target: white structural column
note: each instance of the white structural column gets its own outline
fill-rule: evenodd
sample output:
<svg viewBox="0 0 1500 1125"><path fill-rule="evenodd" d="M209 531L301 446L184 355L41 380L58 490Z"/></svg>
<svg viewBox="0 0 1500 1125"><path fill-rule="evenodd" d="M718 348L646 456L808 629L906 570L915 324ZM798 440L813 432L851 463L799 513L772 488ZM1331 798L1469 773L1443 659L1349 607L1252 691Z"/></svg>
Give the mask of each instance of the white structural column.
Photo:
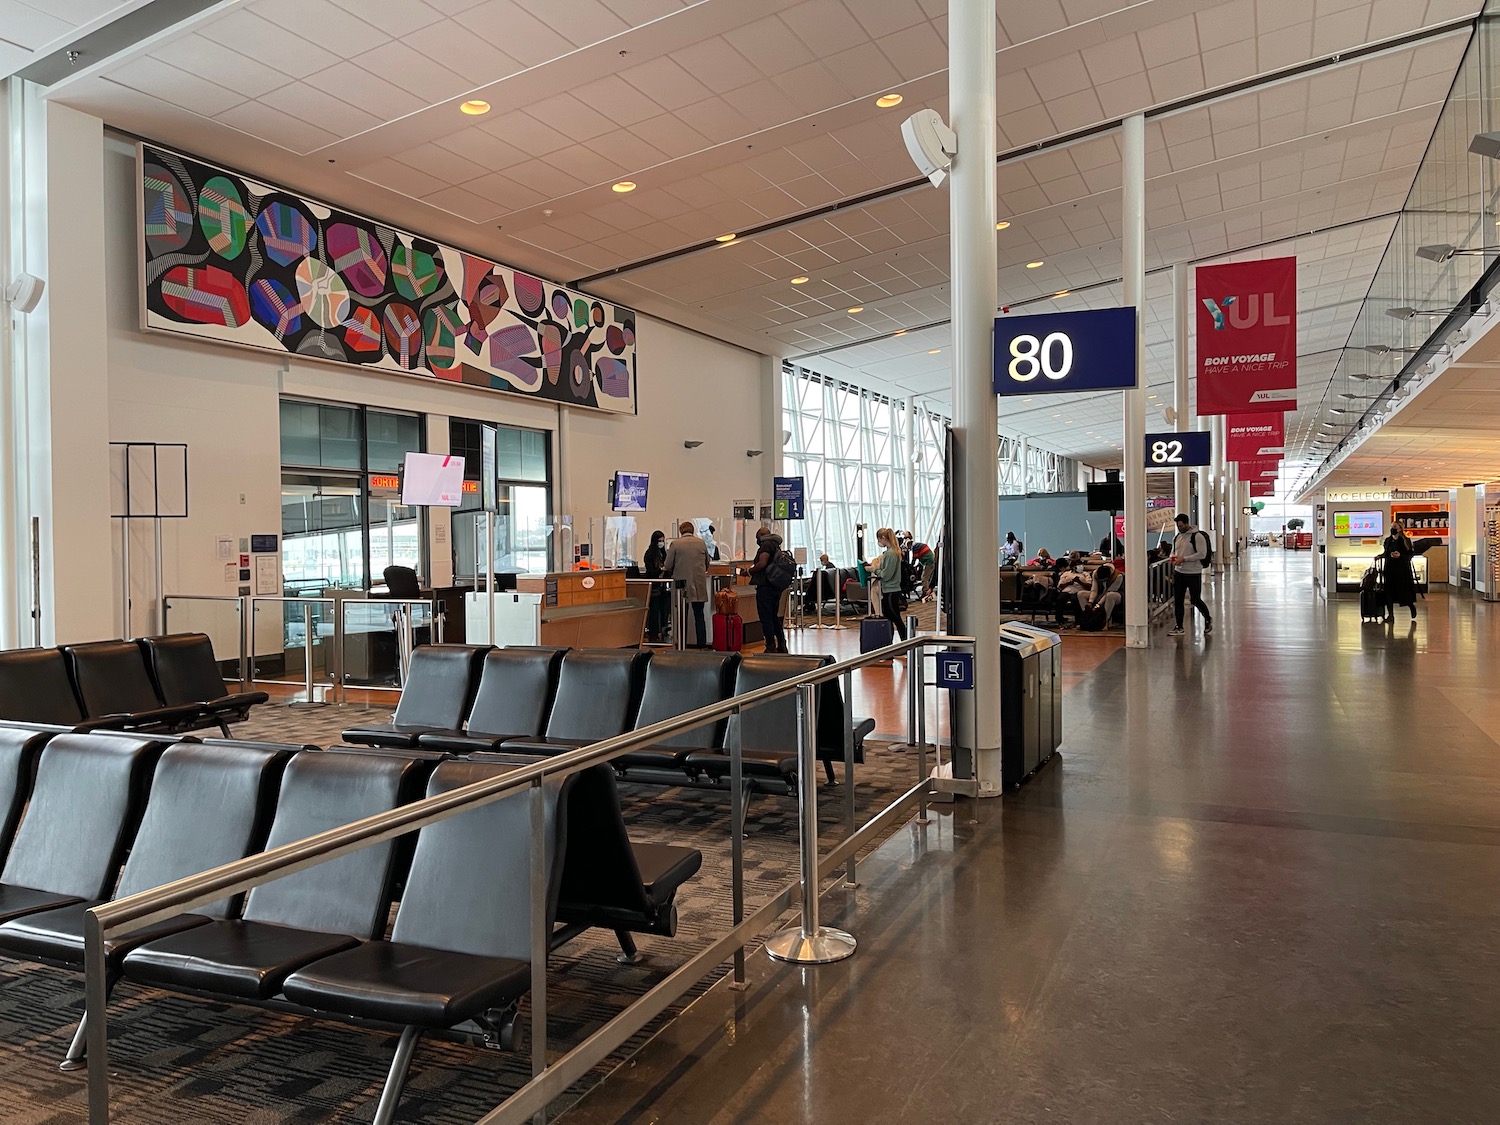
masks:
<svg viewBox="0 0 1500 1125"><path fill-rule="evenodd" d="M1001 789L998 546L998 438L997 401L993 391L993 323L997 306L995 219L996 163L995 0L952 0L949 6L950 112L958 149L949 182L954 359L952 371L953 424L956 464L949 466L955 490L954 543L944 545L954 554L956 591L951 591L954 623L959 633L975 636L975 690L958 694L958 739L975 731L975 745L968 751L955 749L955 773L961 776L972 769L982 795L998 795Z"/></svg>
<svg viewBox="0 0 1500 1125"><path fill-rule="evenodd" d="M906 498L904 527L914 535L918 535L917 523L916 480L917 435L916 426L917 421L916 398L913 394L906 398L905 425L906 439L903 455L905 470L905 482Z"/></svg>
<svg viewBox="0 0 1500 1125"><path fill-rule="evenodd" d="M1124 419L1125 537L1126 579L1126 648L1145 648L1149 646L1146 569L1141 563L1146 554L1146 472L1144 462L1145 415L1145 389L1140 385L1123 393ZM1135 346L1137 379L1144 378L1144 324L1141 312L1144 304L1145 158L1144 115L1136 114L1123 121L1123 303L1138 310Z"/></svg>
<svg viewBox="0 0 1500 1125"><path fill-rule="evenodd" d="M4 221L10 224L9 260L0 282L23 270L46 280L43 301L28 315L14 317L4 388L10 453L6 479L7 553L0 574L6 605L4 646L33 643L31 521L38 520L40 636L42 645L98 640L121 632L121 591L110 575L118 574L120 541L110 502L124 503L112 478L109 441L114 437L176 438L180 436L110 434L105 274L97 259L105 240L103 124L99 119L42 99L40 87L11 78L7 91L9 180Z"/></svg>
<svg viewBox="0 0 1500 1125"><path fill-rule="evenodd" d="M1227 443L1225 417L1221 415L1214 417L1215 504L1214 525L1216 534L1215 571L1222 572L1227 565L1228 535L1227 515L1228 501L1228 472L1226 456Z"/></svg>
<svg viewBox="0 0 1500 1125"><path fill-rule="evenodd" d="M1209 465L1198 468L1198 483L1196 516L1194 523L1200 528L1207 531L1211 525L1213 486L1212 480L1213 466L1213 458L1211 452ZM1196 427L1209 435L1211 450L1214 442L1214 429L1210 418L1198 418Z"/></svg>
<svg viewBox="0 0 1500 1125"><path fill-rule="evenodd" d="M1174 429L1178 432L1189 432L1195 428L1189 407L1189 366L1190 288L1189 267L1187 263L1176 263L1172 270L1174 361L1174 407L1176 418ZM1177 468L1174 473L1175 511L1182 513L1190 512L1191 494L1190 469Z"/></svg>

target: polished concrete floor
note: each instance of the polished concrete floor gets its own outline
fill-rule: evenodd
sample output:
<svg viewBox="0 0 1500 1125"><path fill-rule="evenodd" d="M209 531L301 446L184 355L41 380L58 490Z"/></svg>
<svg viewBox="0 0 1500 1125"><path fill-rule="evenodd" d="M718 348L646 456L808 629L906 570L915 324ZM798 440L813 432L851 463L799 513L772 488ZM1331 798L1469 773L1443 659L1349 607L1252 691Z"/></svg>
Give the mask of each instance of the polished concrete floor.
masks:
<svg viewBox="0 0 1500 1125"><path fill-rule="evenodd" d="M1116 651L1068 695L1064 753L1024 790L999 801L962 802L900 832L860 867L862 887L825 896L826 920L855 932L861 947L853 959L816 969L779 966L758 953L747 993L718 987L563 1119L563 1125L623 1122L894 1125L916 1122L1500 1122L1500 783L1500 607L1435 593L1414 625L1360 625L1354 599L1326 602L1312 589L1310 556L1263 550L1213 587L1217 635L1173 640L1156 630L1151 651Z"/></svg>

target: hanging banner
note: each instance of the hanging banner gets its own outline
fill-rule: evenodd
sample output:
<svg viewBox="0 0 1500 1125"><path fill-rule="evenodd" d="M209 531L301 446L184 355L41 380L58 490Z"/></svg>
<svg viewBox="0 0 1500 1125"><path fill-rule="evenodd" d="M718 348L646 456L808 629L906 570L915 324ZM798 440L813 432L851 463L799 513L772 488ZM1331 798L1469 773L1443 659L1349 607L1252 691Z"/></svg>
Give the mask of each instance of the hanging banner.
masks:
<svg viewBox="0 0 1500 1125"><path fill-rule="evenodd" d="M1226 418L1226 459L1232 461L1245 461L1278 457L1284 453L1284 413L1233 414Z"/></svg>
<svg viewBox="0 0 1500 1125"><path fill-rule="evenodd" d="M1263 498L1268 498L1274 496L1275 490L1275 486L1273 482L1265 481L1251 481L1249 487L1249 494L1252 499Z"/></svg>
<svg viewBox="0 0 1500 1125"><path fill-rule="evenodd" d="M1279 475L1281 462L1277 460L1259 460L1237 463L1237 473L1241 482L1271 479L1276 479Z"/></svg>
<svg viewBox="0 0 1500 1125"><path fill-rule="evenodd" d="M1197 414L1201 416L1294 410L1296 403L1296 258L1287 258L1198 267L1196 272Z"/></svg>

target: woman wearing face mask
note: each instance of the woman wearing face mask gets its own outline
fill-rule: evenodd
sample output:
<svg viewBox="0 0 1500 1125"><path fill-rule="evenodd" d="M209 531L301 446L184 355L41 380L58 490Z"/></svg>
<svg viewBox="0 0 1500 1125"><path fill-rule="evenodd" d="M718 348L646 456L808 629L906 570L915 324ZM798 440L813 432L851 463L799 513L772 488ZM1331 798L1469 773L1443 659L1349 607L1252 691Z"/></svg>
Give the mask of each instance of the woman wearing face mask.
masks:
<svg viewBox="0 0 1500 1125"><path fill-rule="evenodd" d="M670 610L670 588L664 584L654 584L649 595L646 629L646 639L648 643L659 643L666 640ZM643 557L643 577L650 579L660 579L664 577L664 567L666 552L666 537L662 530L652 532L650 543Z"/></svg>
<svg viewBox="0 0 1500 1125"><path fill-rule="evenodd" d="M894 533L890 528L879 528L876 534L876 543L885 549L872 567L872 576L880 583L881 599L880 608L882 615L892 622L896 633L902 640L907 639L906 627L901 615L903 597L901 587L901 576L903 564Z"/></svg>

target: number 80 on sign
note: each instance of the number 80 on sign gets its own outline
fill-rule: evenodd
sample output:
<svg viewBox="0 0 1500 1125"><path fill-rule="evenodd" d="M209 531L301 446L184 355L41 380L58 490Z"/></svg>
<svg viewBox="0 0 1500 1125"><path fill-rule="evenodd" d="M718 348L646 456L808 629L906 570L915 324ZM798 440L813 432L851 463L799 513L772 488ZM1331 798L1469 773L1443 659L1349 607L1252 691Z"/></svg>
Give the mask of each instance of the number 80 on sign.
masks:
<svg viewBox="0 0 1500 1125"><path fill-rule="evenodd" d="M1116 308L1080 312L998 317L994 323L993 389L997 395L1008 395L1132 388L1137 385L1136 309Z"/></svg>

